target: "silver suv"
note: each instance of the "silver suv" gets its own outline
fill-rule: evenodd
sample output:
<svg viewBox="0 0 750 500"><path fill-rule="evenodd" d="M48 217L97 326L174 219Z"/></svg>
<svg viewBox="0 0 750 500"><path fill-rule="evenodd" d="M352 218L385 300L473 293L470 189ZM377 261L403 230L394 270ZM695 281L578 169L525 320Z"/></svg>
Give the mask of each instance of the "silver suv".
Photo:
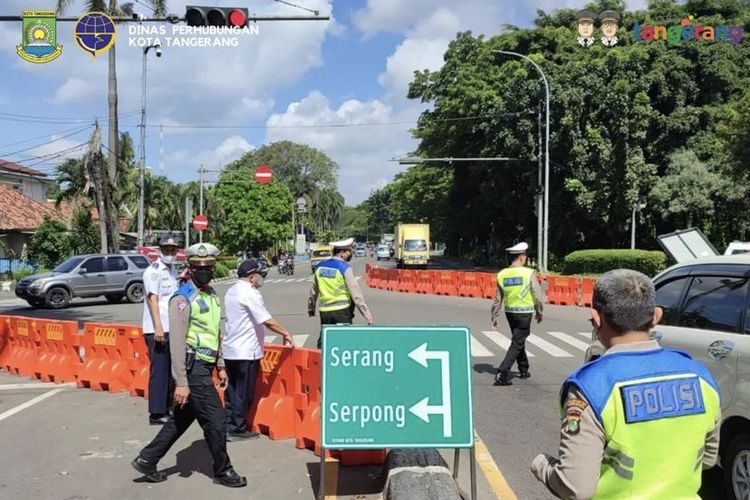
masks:
<svg viewBox="0 0 750 500"><path fill-rule="evenodd" d="M657 305L663 309L664 315L660 323L652 330L652 335L661 345L685 351L708 367L720 388L723 421L720 433L720 461L723 471L727 499L750 499L750 255L712 257L680 263L654 277ZM586 355L586 362L602 354L604 347L593 339Z"/></svg>
<svg viewBox="0 0 750 500"><path fill-rule="evenodd" d="M23 278L15 286L15 295L25 300L33 307L47 307L57 309L67 307L73 297L89 298L103 295L109 301L115 303L126 297L129 302L142 302L144 293L142 276L144 271L149 265L148 259L142 255L134 254L91 254L72 257L57 266L52 272L33 275Z"/></svg>

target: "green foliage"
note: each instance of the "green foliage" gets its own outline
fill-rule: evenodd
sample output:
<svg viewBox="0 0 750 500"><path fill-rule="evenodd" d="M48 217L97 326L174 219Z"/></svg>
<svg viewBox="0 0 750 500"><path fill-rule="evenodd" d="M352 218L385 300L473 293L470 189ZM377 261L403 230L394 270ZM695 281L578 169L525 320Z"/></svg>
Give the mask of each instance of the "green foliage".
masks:
<svg viewBox="0 0 750 500"><path fill-rule="evenodd" d="M65 225L58 221L46 218L31 238L29 246L29 259L35 262L40 266L46 268L52 268L70 255L71 251L70 246L70 239L67 233L67 229Z"/></svg>
<svg viewBox="0 0 750 500"><path fill-rule="evenodd" d="M229 276L229 270L227 266L223 263L221 262L217 262L215 268L214 277L217 278L225 278Z"/></svg>
<svg viewBox="0 0 750 500"><path fill-rule="evenodd" d="M98 227L94 224L90 209L84 208L76 211L73 215L71 224L70 245L70 249L73 254L78 255L100 252L101 247L101 239Z"/></svg>
<svg viewBox="0 0 750 500"><path fill-rule="evenodd" d="M230 256L225 256L217 258L217 264L221 264L230 270L235 270L238 266L238 262L236 257Z"/></svg>
<svg viewBox="0 0 750 500"><path fill-rule="evenodd" d="M639 271L651 277L666 268L667 258L663 252L659 251L633 250L579 250L569 254L564 258L563 274L569 275L582 274L600 274L615 269L625 268Z"/></svg>
<svg viewBox="0 0 750 500"><path fill-rule="evenodd" d="M19 281L26 277L30 276L30 275L42 273L48 271L45 269L41 269L35 270L30 267L25 267L15 270L17 271L12 272L12 279L15 281Z"/></svg>
<svg viewBox="0 0 750 500"><path fill-rule="evenodd" d="M242 168L223 173L213 191L222 223L222 230L218 237L219 248L226 254L233 254L244 251L259 252L270 248L274 243L287 237L290 233L293 197L288 188L282 183L275 180L263 186L254 180L254 169Z"/></svg>
<svg viewBox="0 0 750 500"><path fill-rule="evenodd" d="M364 241L367 236L367 221L368 213L362 206L358 207L344 207L342 216L335 230L335 238L344 238L353 237L358 241Z"/></svg>

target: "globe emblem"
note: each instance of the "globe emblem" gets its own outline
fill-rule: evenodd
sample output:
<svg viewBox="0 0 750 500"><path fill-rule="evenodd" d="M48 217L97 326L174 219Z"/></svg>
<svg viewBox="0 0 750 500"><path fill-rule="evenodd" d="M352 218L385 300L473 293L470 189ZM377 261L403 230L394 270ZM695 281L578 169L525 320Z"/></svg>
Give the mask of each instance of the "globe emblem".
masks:
<svg viewBox="0 0 750 500"><path fill-rule="evenodd" d="M74 29L74 36L79 46L85 51L91 54L95 59L97 55L107 52L114 45L116 37L116 28L112 19L105 14L97 12L93 12L83 15L77 22Z"/></svg>

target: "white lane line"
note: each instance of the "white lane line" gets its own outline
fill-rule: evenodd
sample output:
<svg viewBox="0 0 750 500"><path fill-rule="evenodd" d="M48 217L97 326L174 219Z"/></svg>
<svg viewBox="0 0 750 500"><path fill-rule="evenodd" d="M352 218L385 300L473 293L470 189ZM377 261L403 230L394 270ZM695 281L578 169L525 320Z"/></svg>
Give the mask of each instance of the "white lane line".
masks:
<svg viewBox="0 0 750 500"><path fill-rule="evenodd" d="M497 345L506 352L510 345L510 340L505 337L502 333L494 331L482 331L483 334L488 337L488 339ZM527 357L534 357L534 354L530 352L526 349Z"/></svg>
<svg viewBox="0 0 750 500"><path fill-rule="evenodd" d="M57 388L70 387L74 387L78 384L74 383L57 384L52 382L41 383L9 384L0 385L0 391L5 390L12 390L35 389L45 389L53 387Z"/></svg>
<svg viewBox="0 0 750 500"><path fill-rule="evenodd" d="M276 279L269 279L264 281L266 283L273 283L277 281Z"/></svg>
<svg viewBox="0 0 750 500"><path fill-rule="evenodd" d="M471 357L494 357L493 353L490 351L475 338L473 334L470 337L471 346L470 344L471 352Z"/></svg>
<svg viewBox="0 0 750 500"><path fill-rule="evenodd" d="M305 342L306 342L309 337L309 335L293 335L293 339L295 346L300 347L304 347Z"/></svg>
<svg viewBox="0 0 750 500"><path fill-rule="evenodd" d="M295 281L295 279L291 278L293 279L288 279L283 282L288 283Z"/></svg>
<svg viewBox="0 0 750 500"><path fill-rule="evenodd" d="M586 338L590 341L592 336L592 332L575 332L579 335Z"/></svg>
<svg viewBox="0 0 750 500"><path fill-rule="evenodd" d="M554 357L573 357L573 355L564 350L559 348L553 344L545 340L534 334L530 334L527 341L543 350L549 354Z"/></svg>
<svg viewBox="0 0 750 500"><path fill-rule="evenodd" d="M549 331L548 334L576 348L582 351L586 351L590 345L562 332L557 332Z"/></svg>
<svg viewBox="0 0 750 500"><path fill-rule="evenodd" d="M303 279L298 279L294 282L300 283L298 282L303 282L308 280L307 278L301 278Z"/></svg>
<svg viewBox="0 0 750 500"><path fill-rule="evenodd" d="M57 388L59 389L54 389L32 399L15 407L8 410L0 415L0 421L12 416L42 401L55 395L56 394L65 390L65 388Z"/></svg>

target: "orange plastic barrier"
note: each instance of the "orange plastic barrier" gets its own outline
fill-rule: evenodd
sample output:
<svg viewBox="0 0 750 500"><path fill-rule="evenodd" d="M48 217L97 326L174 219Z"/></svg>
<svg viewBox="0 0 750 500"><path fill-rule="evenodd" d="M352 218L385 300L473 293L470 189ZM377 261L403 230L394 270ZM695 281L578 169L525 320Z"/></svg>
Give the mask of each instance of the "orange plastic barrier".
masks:
<svg viewBox="0 0 750 500"><path fill-rule="evenodd" d="M291 358L293 350L289 347L266 345L263 359L260 364L260 371L256 385L256 394L254 403L250 411L250 420L253 431L267 434L272 440L289 439L295 437L294 408L294 365Z"/></svg>
<svg viewBox="0 0 750 500"><path fill-rule="evenodd" d="M132 349L133 355L130 359L130 370L133 375L133 378L129 388L129 392L131 396L135 397L139 396L144 398L148 398L148 386L150 371L150 362L148 348L142 333L142 328L133 327L130 333L130 340L132 344Z"/></svg>
<svg viewBox="0 0 750 500"><path fill-rule="evenodd" d="M10 316L0 316L0 367L5 367L7 359L9 358L11 352L10 335Z"/></svg>
<svg viewBox="0 0 750 500"><path fill-rule="evenodd" d="M402 292L412 293L416 291L416 272L413 270L402 270L398 272L398 282L397 291Z"/></svg>
<svg viewBox="0 0 750 500"><path fill-rule="evenodd" d="M75 382L82 365L79 351L80 339L77 322L73 321L63 321L41 320L37 319L33 322L40 341L39 357L34 374L40 380L59 383Z"/></svg>
<svg viewBox="0 0 750 500"><path fill-rule="evenodd" d="M319 457L320 451L320 405L321 393L320 389L321 379L321 354L320 350L304 349L294 349L293 360L296 373L295 377L298 382L295 388L294 403L294 434L296 447L300 449L312 449Z"/></svg>
<svg viewBox="0 0 750 500"><path fill-rule="evenodd" d="M373 266L370 263L366 264L365 273L365 282L368 287L372 287L372 281L371 283L372 277L372 270Z"/></svg>
<svg viewBox="0 0 750 500"><path fill-rule="evenodd" d="M585 307L591 307L592 305L594 288L595 284L595 280L591 278L582 278L580 282L579 297L580 297L577 303L577 305Z"/></svg>
<svg viewBox="0 0 750 500"><path fill-rule="evenodd" d="M464 297L483 297L483 280L479 274L480 273L468 272L458 272L456 278L458 295Z"/></svg>
<svg viewBox="0 0 750 500"><path fill-rule="evenodd" d="M132 368L133 348L131 337L133 332L137 332L137 328L129 325L94 323L86 323L84 327L84 335L82 341L82 345L84 349L84 362L79 376L78 387L85 387L94 390L107 390L111 392L129 391L133 378Z"/></svg>
<svg viewBox="0 0 750 500"><path fill-rule="evenodd" d="M384 269L383 272L383 288L389 291L397 291L399 283L399 270L395 269Z"/></svg>
<svg viewBox="0 0 750 500"><path fill-rule="evenodd" d="M578 281L575 277L553 276L549 276L547 280L549 285L547 295L547 302L551 304L564 305L576 305L578 301L577 293L578 291Z"/></svg>
<svg viewBox="0 0 750 500"><path fill-rule="evenodd" d="M371 269L371 276L369 284L370 288L382 288L382 270L376 266Z"/></svg>
<svg viewBox="0 0 750 500"><path fill-rule="evenodd" d="M458 289L454 277L456 273L448 271L441 271L435 273L434 280L434 290L437 295L454 296L458 296Z"/></svg>
<svg viewBox="0 0 750 500"><path fill-rule="evenodd" d="M10 319L10 330L9 335L10 347L10 351L4 367L11 373L22 376L31 376L33 379L37 370L38 356L37 334L34 324L34 320L29 318L12 316Z"/></svg>
<svg viewBox="0 0 750 500"><path fill-rule="evenodd" d="M497 283L497 275L490 273L481 273L482 279L482 294L483 298L488 299L494 299L496 295Z"/></svg>
<svg viewBox="0 0 750 500"><path fill-rule="evenodd" d="M415 292L422 294L435 294L434 283L434 272L430 271L416 271L416 281Z"/></svg>

